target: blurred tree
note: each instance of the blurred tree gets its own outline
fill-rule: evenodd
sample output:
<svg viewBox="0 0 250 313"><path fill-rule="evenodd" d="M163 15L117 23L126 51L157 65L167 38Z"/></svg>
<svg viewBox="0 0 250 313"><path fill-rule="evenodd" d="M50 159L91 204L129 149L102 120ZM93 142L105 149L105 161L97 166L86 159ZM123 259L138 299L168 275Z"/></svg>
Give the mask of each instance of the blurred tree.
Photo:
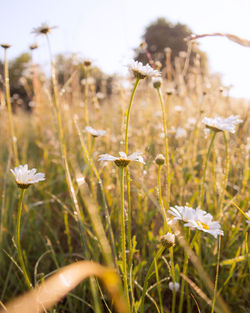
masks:
<svg viewBox="0 0 250 313"><path fill-rule="evenodd" d="M10 92L12 99L12 104L14 111L16 106L20 106L30 110L29 103L32 99L32 74L29 70L31 65L31 55L28 53L24 53L19 56L13 60L9 61L9 70L10 88ZM4 76L3 63L1 61L1 72L3 78ZM2 87L4 90L4 83Z"/></svg>
<svg viewBox="0 0 250 313"><path fill-rule="evenodd" d="M179 56L180 52L184 51L186 52L188 48L187 42L184 39L192 34L191 30L186 25L179 23L175 24L175 25L169 22L164 18L158 18L155 22L151 23L146 29L144 34L142 37L146 44L145 46L138 49L136 49L136 55L135 59L142 62L144 64L149 63L148 57L145 51L146 47L149 53L154 61L159 61L164 67L166 64L166 49L169 48L171 49L171 62L174 62L175 58ZM207 65L207 58L205 53L200 51L196 46L194 51L196 52L192 51L190 57L190 64L193 64L195 56L197 52L201 55L201 66L204 70Z"/></svg>

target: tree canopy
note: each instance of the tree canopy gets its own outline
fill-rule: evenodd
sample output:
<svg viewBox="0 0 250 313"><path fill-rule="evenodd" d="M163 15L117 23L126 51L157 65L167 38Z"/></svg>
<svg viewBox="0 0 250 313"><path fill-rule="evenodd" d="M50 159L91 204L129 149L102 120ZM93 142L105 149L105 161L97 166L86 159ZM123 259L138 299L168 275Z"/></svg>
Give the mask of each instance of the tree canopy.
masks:
<svg viewBox="0 0 250 313"><path fill-rule="evenodd" d="M171 51L171 61L173 62L176 56L178 56L181 51L187 51L187 41L185 41L185 38L191 35L192 31L188 27L188 26L180 23L174 24L171 23L164 18L158 18L157 20L146 27L145 32L142 37L145 42L147 46L147 50L155 61L160 61L164 67L165 66L166 60L166 56L165 49L170 47ZM148 58L144 52L139 49L135 58L135 59L144 63L148 63ZM205 53L198 50L201 55L201 62L205 63L207 59ZM192 51L191 56L191 62L192 64L195 55Z"/></svg>

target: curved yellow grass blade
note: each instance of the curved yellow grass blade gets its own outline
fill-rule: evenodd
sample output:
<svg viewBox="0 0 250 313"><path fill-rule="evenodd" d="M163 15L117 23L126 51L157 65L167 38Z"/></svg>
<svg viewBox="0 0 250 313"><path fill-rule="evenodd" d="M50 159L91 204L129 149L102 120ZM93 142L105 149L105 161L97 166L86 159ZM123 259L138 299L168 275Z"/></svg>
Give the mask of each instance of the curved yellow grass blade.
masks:
<svg viewBox="0 0 250 313"><path fill-rule="evenodd" d="M97 263L89 261L80 261L61 268L57 273L56 273L35 288L21 296L16 298L5 305L0 313L35 313L43 312L54 305L82 281L91 276L95 276L101 280L112 298L117 312L122 313L128 313L127 306L123 296L119 276L112 268L104 267Z"/></svg>
<svg viewBox="0 0 250 313"><path fill-rule="evenodd" d="M250 40L245 39L237 36L233 34L227 33L206 33L208 34L192 35L186 38L187 41L194 40L201 38L215 36L225 37L232 41L233 41L245 47L250 47Z"/></svg>

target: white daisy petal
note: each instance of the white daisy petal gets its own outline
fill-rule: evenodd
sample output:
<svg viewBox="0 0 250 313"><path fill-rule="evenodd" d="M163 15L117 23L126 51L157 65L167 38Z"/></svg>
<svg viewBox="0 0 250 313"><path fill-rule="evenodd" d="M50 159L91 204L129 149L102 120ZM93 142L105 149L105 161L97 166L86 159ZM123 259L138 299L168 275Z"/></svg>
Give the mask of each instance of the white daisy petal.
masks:
<svg viewBox="0 0 250 313"><path fill-rule="evenodd" d="M89 133L94 137L98 137L106 135L106 131L104 130L96 130L93 128L89 126L86 126L85 129L85 131Z"/></svg>
<svg viewBox="0 0 250 313"><path fill-rule="evenodd" d="M128 159L127 155L125 155L127 154L123 152L119 152L120 157L126 159Z"/></svg>
<svg viewBox="0 0 250 313"><path fill-rule="evenodd" d="M99 161L114 161L118 159L118 158L108 154L102 154L100 155L99 156Z"/></svg>
<svg viewBox="0 0 250 313"><path fill-rule="evenodd" d="M131 161L135 161L145 164L145 163L142 156L141 157L142 153L136 152L133 153L127 158L131 160Z"/></svg>

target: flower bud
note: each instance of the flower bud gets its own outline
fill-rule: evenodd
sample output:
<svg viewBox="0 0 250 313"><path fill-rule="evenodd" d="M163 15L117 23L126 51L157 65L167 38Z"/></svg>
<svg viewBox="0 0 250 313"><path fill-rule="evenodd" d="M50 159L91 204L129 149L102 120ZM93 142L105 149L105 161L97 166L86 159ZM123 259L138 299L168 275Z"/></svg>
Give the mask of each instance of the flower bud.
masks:
<svg viewBox="0 0 250 313"><path fill-rule="evenodd" d="M161 237L161 240L162 244L166 247L164 248L169 248L175 246L175 235L171 233L168 232L167 234Z"/></svg>
<svg viewBox="0 0 250 313"><path fill-rule="evenodd" d="M155 77L152 79L153 85L153 87L157 89L161 87L162 83L162 79L159 77Z"/></svg>
<svg viewBox="0 0 250 313"><path fill-rule="evenodd" d="M90 60L86 59L87 60L84 60L83 64L85 65L83 66L90 67L92 63Z"/></svg>
<svg viewBox="0 0 250 313"><path fill-rule="evenodd" d="M157 165L162 166L165 162L165 158L163 154L158 154L156 157L155 161Z"/></svg>

